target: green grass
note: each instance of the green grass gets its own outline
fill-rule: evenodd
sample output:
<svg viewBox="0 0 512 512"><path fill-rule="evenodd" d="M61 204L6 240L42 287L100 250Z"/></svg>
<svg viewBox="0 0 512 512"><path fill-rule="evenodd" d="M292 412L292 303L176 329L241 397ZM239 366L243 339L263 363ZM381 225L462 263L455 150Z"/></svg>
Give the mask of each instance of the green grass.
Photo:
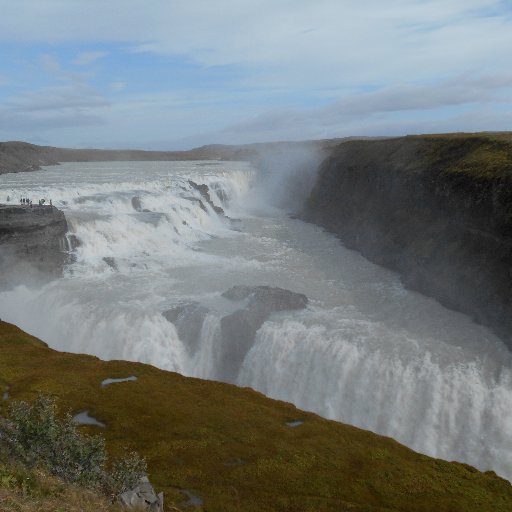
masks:
<svg viewBox="0 0 512 512"><path fill-rule="evenodd" d="M109 499L93 491L74 485L65 483L57 478L38 468L28 468L7 457L6 453L0 452L0 511L6 512L121 512L121 506L111 504Z"/></svg>
<svg viewBox="0 0 512 512"><path fill-rule="evenodd" d="M105 362L89 356L56 352L12 325L0 321L0 380L10 387L11 399L33 399L41 392L58 397L62 410L69 409L74 413L85 410L105 424L107 428L84 427L84 432L104 434L112 456L123 455L126 450L135 450L147 459L151 479L157 490L165 492L167 502L179 503L187 499L178 489L189 489L204 499L204 508L186 509L224 512L239 511L370 511L503 512L512 510L512 488L509 482L499 478L492 472L482 473L467 465L439 460L418 454L391 439L300 411L290 404L269 399L254 391L220 383L188 378L143 364L118 361ZM136 374L138 381L100 387L101 381L108 377L125 377ZM304 424L296 428L287 427L286 421L304 419Z"/></svg>
<svg viewBox="0 0 512 512"><path fill-rule="evenodd" d="M461 133L434 135L413 136L407 138L426 141L426 148L425 155L433 166L442 168L445 172L463 174L484 180L500 178L512 178L512 133L508 132L500 133L481 133L469 134Z"/></svg>

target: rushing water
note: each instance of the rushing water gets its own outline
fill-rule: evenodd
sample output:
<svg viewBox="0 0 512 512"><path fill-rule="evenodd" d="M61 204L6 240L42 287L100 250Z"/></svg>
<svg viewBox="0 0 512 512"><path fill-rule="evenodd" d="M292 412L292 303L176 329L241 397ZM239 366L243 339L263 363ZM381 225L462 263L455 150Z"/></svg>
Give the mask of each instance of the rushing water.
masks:
<svg viewBox="0 0 512 512"><path fill-rule="evenodd" d="M0 293L0 316L35 334L57 349L95 354L100 357L137 360L196 377L221 379L219 319L234 308L219 294L237 284L278 286L306 294L310 300L307 310L275 314L259 329L252 347L239 369L236 382L328 417L388 435L417 450L433 456L464 461L512 479L512 356L497 338L464 315L445 309L433 300L403 288L397 275L365 260L319 228L288 217L285 211L265 203L266 191L258 173L245 163L193 162L72 163L46 169L42 172L0 176L0 199L47 198L65 211L71 233L79 243L63 278L41 286L27 283ZM209 309L199 325L189 326L197 338L193 348L178 337L177 329L160 314L175 304L194 301ZM208 185L213 204L224 208L227 217L219 216L189 181ZM270 182L272 197L277 198L276 187L288 185L274 178Z"/></svg>

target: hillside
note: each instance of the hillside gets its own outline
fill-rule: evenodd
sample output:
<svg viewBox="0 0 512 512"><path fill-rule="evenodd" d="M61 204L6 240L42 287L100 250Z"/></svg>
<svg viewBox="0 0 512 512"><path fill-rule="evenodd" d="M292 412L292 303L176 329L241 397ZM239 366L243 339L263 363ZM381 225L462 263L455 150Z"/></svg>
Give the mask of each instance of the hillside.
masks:
<svg viewBox="0 0 512 512"><path fill-rule="evenodd" d="M12 172L24 172L38 170L43 166L54 165L66 162L112 161L164 161L187 160L226 160L255 162L263 153L278 154L293 151L304 148L319 149L329 149L337 145L342 139L294 142L259 143L235 146L225 145L208 145L186 151L159 151L125 150L71 149L46 146L40 146L18 141L6 142L0 142L0 174Z"/></svg>
<svg viewBox="0 0 512 512"><path fill-rule="evenodd" d="M104 434L113 456L132 448L148 458L151 479L157 489L165 491L167 503L174 502L187 509L224 512L239 511L303 511L444 512L504 512L512 509L512 488L509 482L497 477L493 472L482 473L467 465L442 461L418 454L390 439L298 410L290 404L272 400L256 392L221 383L188 378L143 364L118 361L105 362L90 356L56 352L12 325L0 321L0 386L9 397L3 401L2 413L12 399L31 399L39 392L57 396L62 409L70 409L74 413L86 411L107 427L86 426L88 432ZM138 380L101 386L103 379L136 376ZM188 507L190 496L195 496L203 506Z"/></svg>
<svg viewBox="0 0 512 512"><path fill-rule="evenodd" d="M72 484L68 484L38 468L27 468L11 460L3 460L0 451L0 511L5 512L37 512L41 511L48 512L80 512L122 512L121 506L111 503L107 497L93 491Z"/></svg>

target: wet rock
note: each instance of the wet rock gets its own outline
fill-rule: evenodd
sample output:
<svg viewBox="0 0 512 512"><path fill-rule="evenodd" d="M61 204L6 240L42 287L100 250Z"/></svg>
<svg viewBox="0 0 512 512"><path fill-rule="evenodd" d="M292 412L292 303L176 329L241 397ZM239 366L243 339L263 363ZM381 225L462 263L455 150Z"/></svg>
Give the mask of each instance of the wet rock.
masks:
<svg viewBox="0 0 512 512"><path fill-rule="evenodd" d="M248 306L251 309L256 309L270 312L277 311L301 309L305 308L308 303L307 297L303 294L290 291L282 288L265 286L249 286L239 285L231 288L222 294L223 297L233 301L240 301L245 299L249 299Z"/></svg>
<svg viewBox="0 0 512 512"><path fill-rule="evenodd" d="M210 195L209 188L205 183L200 185L189 179L189 184L200 193L203 198L211 207L218 215L224 215L224 210L220 207L216 206L211 199ZM203 204L202 208L206 210Z"/></svg>
<svg viewBox="0 0 512 512"><path fill-rule="evenodd" d="M252 346L257 331L272 313L288 310L297 310L305 308L308 302L307 296L284 289L265 286L235 286L224 293L223 297L233 301L244 301L244 307L221 319L221 335L223 340L222 347L220 377L229 382L234 382L244 358Z"/></svg>
<svg viewBox="0 0 512 512"><path fill-rule="evenodd" d="M163 493L156 494L152 486L147 477L142 477L136 487L119 495L118 498L119 502L126 510L135 511L164 512L164 498Z"/></svg>
<svg viewBox="0 0 512 512"><path fill-rule="evenodd" d="M181 303L163 312L162 315L170 322L174 324L177 330L179 338L185 343L189 352L193 353L198 347L200 339L202 326L205 318L209 311L207 308L196 302L191 302L187 303Z"/></svg>
<svg viewBox="0 0 512 512"><path fill-rule="evenodd" d="M73 234L68 234L66 238L68 243L68 250L73 251L75 250L82 245L81 242L77 236Z"/></svg>
<svg viewBox="0 0 512 512"><path fill-rule="evenodd" d="M114 257L104 257L103 260L109 267L116 271L118 271L118 267Z"/></svg>
<svg viewBox="0 0 512 512"><path fill-rule="evenodd" d="M201 209L207 213L208 213L208 210L202 200L199 200L199 205Z"/></svg>
<svg viewBox="0 0 512 512"><path fill-rule="evenodd" d="M359 251L370 260L399 272L406 286L436 299L449 308L468 314L477 322L489 326L512 348L512 175L507 163L512 157L512 145L494 143L483 134L478 136L436 137L413 137L368 141L351 141L341 144L320 167L317 181L301 217L339 235L345 246Z"/></svg>
<svg viewBox="0 0 512 512"><path fill-rule="evenodd" d="M142 204L140 199L138 196L134 196L133 198L132 196L131 202L133 209L138 212L142 212L143 208L142 209Z"/></svg>
<svg viewBox="0 0 512 512"><path fill-rule="evenodd" d="M68 248L65 236L67 231L67 223L63 212L51 206L0 205L0 263L4 276L11 274L17 269L21 270L23 264L26 268L21 273L26 275L29 269L52 276L60 276L68 257L67 252Z"/></svg>

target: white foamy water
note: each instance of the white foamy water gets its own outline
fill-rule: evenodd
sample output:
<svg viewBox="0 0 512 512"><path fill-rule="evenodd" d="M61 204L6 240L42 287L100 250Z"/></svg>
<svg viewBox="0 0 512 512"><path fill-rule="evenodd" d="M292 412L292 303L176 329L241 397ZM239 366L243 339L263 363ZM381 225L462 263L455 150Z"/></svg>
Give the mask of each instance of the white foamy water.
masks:
<svg viewBox="0 0 512 512"><path fill-rule="evenodd" d="M403 288L396 274L372 264L317 227L288 218L284 211L264 203L265 189L257 172L245 163L193 162L70 163L41 172L0 176L0 200L30 197L35 201L44 196L66 212L72 238L80 242L63 278L39 287L27 283L0 293L0 318L17 324L60 350L91 353L103 358L120 358L141 361L196 377L222 379L220 319L237 307L219 295L230 287L241 284L278 286L306 294L310 300L307 310L274 314L260 329L238 372L236 382L328 417L388 435L417 450L438 457L466 462L512 479L512 356L497 338L462 314L447 310L433 300ZM199 303L205 313L183 328L192 339L179 339L177 327L160 314L179 303ZM223 207L228 217L219 216L189 181L208 185L213 205ZM272 195L285 184L272 178Z"/></svg>

